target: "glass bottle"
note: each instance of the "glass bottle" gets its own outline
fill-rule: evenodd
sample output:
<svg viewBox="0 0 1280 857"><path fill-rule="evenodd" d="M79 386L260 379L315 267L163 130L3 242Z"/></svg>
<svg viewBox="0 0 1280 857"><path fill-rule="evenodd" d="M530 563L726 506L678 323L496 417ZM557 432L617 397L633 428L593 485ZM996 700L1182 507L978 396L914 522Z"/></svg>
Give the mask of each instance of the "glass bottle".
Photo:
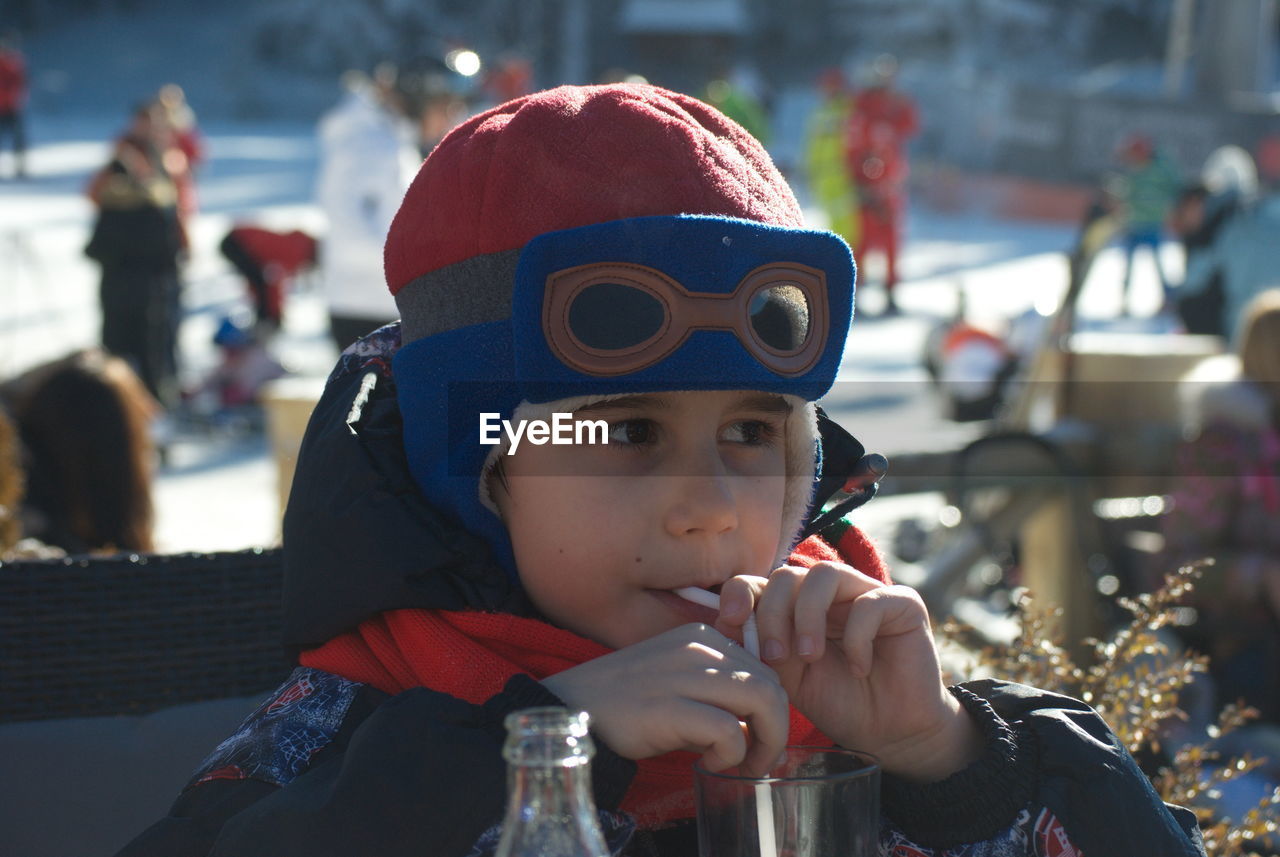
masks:
<svg viewBox="0 0 1280 857"><path fill-rule="evenodd" d="M502 754L508 763L508 807L495 857L608 857L609 853L600 828L591 788L590 762L595 750L588 732L588 715L556 706L523 709L506 716L507 737Z"/></svg>

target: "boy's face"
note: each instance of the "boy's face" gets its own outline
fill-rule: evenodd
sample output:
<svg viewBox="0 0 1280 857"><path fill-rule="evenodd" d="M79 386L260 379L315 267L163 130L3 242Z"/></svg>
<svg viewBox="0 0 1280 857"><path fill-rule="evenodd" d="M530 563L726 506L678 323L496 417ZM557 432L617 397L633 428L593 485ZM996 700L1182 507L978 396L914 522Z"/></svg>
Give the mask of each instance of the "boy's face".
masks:
<svg viewBox="0 0 1280 857"><path fill-rule="evenodd" d="M739 574L768 575L782 536L788 402L776 395L746 391L651 393L608 401L577 410L575 419L604 420L610 425L607 445L520 445L515 455L504 455L505 487L494 479L492 492L511 537L521 582L535 605L554 623L616 649L693 621L713 622L715 613L687 602L670 591L687 585L710 589Z"/></svg>

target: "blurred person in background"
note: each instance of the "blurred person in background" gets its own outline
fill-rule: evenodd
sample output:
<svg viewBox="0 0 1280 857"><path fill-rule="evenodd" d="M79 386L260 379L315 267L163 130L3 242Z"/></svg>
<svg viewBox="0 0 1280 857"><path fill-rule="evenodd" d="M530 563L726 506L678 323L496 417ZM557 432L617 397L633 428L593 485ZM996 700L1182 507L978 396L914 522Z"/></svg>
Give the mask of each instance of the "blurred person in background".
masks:
<svg viewBox="0 0 1280 857"><path fill-rule="evenodd" d="M425 158L440 140L454 127L466 118L468 114L467 102L462 96L449 90L443 81L430 81L425 84L425 92L418 115L418 147L420 155Z"/></svg>
<svg viewBox="0 0 1280 857"><path fill-rule="evenodd" d="M328 232L321 241L319 256L323 287L328 305L332 339L340 351L368 332L398 318L398 312L384 282L382 249L386 233L420 161L413 139L413 131L403 114L395 87L396 72L384 64L373 81L358 71L343 75L344 96L339 104L323 116L319 124L320 166L317 193L318 202L328 221Z"/></svg>
<svg viewBox="0 0 1280 857"><path fill-rule="evenodd" d="M1138 247L1148 247L1160 281L1166 305L1171 301L1171 286L1160 257L1160 245L1164 231L1164 225L1183 182L1177 169L1148 136L1134 134L1121 145L1118 155L1122 170L1116 181L1116 191L1120 206L1119 213L1122 221L1121 238L1125 252L1125 266L1121 289L1121 316L1129 313L1128 298L1134 258Z"/></svg>
<svg viewBox="0 0 1280 857"><path fill-rule="evenodd" d="M161 87L157 95L164 127L171 136L172 145L182 152L185 162L180 169L175 170L174 177L178 195L178 208L184 224L190 226L198 210L198 199L194 174L205 159L205 149L203 139L197 127L195 114L187 102L183 89L174 82Z"/></svg>
<svg viewBox="0 0 1280 857"><path fill-rule="evenodd" d="M86 193L97 208L97 219L85 253L101 265L102 346L131 362L152 394L165 405L173 405L177 396L177 332L180 316L179 259L188 245L179 214L174 173L185 168L185 156L169 143L169 135L162 130L161 107L152 101L135 108L128 130L117 140L110 161L92 177Z"/></svg>
<svg viewBox="0 0 1280 857"><path fill-rule="evenodd" d="M1179 450L1173 492L1173 509L1161 522L1166 544L1157 569L1162 574L1186 563L1210 556L1216 564L1205 569L1191 596L1198 618L1193 626L1182 629L1192 646L1210 655L1210 670L1222 704L1242 699L1260 710L1266 719L1280 724L1280 528L1275 524L1280 518L1280 288L1258 294L1246 310L1238 350L1238 373L1233 377L1205 381L1194 377L1187 382L1189 440Z"/></svg>
<svg viewBox="0 0 1280 857"><path fill-rule="evenodd" d="M1183 189L1175 201L1170 217L1170 227L1181 242L1188 267L1214 243L1223 225L1236 213L1240 201L1235 194L1212 194L1203 183L1197 182ZM1227 332L1224 328L1224 291L1222 271L1215 266L1204 274L1206 278L1197 291L1179 290L1174 299L1174 307L1186 333L1225 337Z"/></svg>
<svg viewBox="0 0 1280 857"><path fill-rule="evenodd" d="M18 47L17 35L11 31L0 33L0 139L7 137L11 140L15 159L14 176L21 179L26 176L25 155L26 143L23 116L27 94L26 68L24 58Z"/></svg>
<svg viewBox="0 0 1280 857"><path fill-rule="evenodd" d="M255 329L260 337L268 337L278 331L282 325L285 300L290 282L296 275L313 267L317 262L318 243L312 236L300 230L280 232L246 224L236 224L224 237L220 245L220 251L244 278L254 309Z"/></svg>
<svg viewBox="0 0 1280 857"><path fill-rule="evenodd" d="M482 91L495 103L502 103L527 94L532 90L533 70L531 63L524 57L518 54L511 53L501 57L491 66L486 69L481 86Z"/></svg>
<svg viewBox="0 0 1280 857"><path fill-rule="evenodd" d="M1239 346L1247 306L1260 292L1280 286L1280 194L1259 195L1258 177L1248 152L1230 145L1212 153L1201 175L1206 190L1200 203L1193 200L1177 209L1172 222L1180 234L1199 237L1204 233L1203 242L1188 251L1185 277L1176 294L1176 305L1184 316L1200 311L1210 318L1194 322L1198 328L1211 327ZM1221 300L1214 298L1215 289L1220 289ZM1220 315L1212 316L1219 305Z"/></svg>
<svg viewBox="0 0 1280 857"><path fill-rule="evenodd" d="M88 349L36 367L5 384L0 393L8 404L21 439L25 492L19 508L23 535L62 549L69 554L153 550L152 474L154 453L149 426L160 407L126 362L99 349Z"/></svg>
<svg viewBox="0 0 1280 857"><path fill-rule="evenodd" d="M705 101L739 124L767 148L770 136L770 123L768 111L754 84L755 78L746 67L739 67L729 72L718 75L708 83L703 97Z"/></svg>
<svg viewBox="0 0 1280 857"><path fill-rule="evenodd" d="M842 71L834 66L819 75L818 88L821 100L809 117L806 133L805 165L809 187L815 201L827 216L829 229L838 234L852 247L858 246L859 230L858 205L856 188L850 176L845 154L847 133L852 111L852 94Z"/></svg>
<svg viewBox="0 0 1280 857"><path fill-rule="evenodd" d="M893 56L883 55L873 63L871 85L855 93L848 130L846 155L859 202L860 230L854 253L860 264L872 250L883 253L885 260L885 313L890 315L898 313L894 292L898 281L897 256L903 218L905 214L909 168L906 145L919 129L918 114L913 99L895 89L897 62Z"/></svg>
<svg viewBox="0 0 1280 857"><path fill-rule="evenodd" d="M1200 269L1201 257L1218 239L1222 228L1247 204L1254 204L1258 194L1258 174L1248 153L1236 146L1222 146L1207 158L1198 181L1184 189L1175 201L1169 220L1170 227L1180 240L1184 249L1185 267ZM1187 333L1229 336L1226 328L1224 276L1220 265L1211 263L1203 271L1197 270L1197 280L1192 288L1185 286L1175 294L1174 307Z"/></svg>

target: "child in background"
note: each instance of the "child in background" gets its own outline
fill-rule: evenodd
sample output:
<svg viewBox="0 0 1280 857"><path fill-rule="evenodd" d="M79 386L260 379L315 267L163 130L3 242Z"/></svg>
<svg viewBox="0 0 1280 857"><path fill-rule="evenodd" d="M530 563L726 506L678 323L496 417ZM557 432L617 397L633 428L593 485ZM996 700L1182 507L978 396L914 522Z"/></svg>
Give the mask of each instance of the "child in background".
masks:
<svg viewBox="0 0 1280 857"><path fill-rule="evenodd" d="M1140 246L1149 248L1162 288L1166 305L1171 299L1171 286L1160 258L1160 247L1166 219L1183 183L1177 169L1148 136L1134 135L1125 141L1118 154L1124 170L1119 180L1123 219L1123 242L1125 253L1125 265L1121 293L1121 315L1129 314L1128 297L1135 253Z"/></svg>
<svg viewBox="0 0 1280 857"><path fill-rule="evenodd" d="M206 397L210 398L216 411L228 412L259 404L262 389L267 382L283 377L287 372L283 365L271 355L256 333L257 329L246 329L228 317L224 317L214 335L212 343L220 349L221 361L196 390L191 391L188 397L199 403Z"/></svg>
<svg viewBox="0 0 1280 857"><path fill-rule="evenodd" d="M300 667L205 763L165 817L123 850L124 855L460 855L492 852L506 803L503 716L528 705L562 704L589 712L597 748L592 782L604 829L617 854L696 855L691 764L766 770L788 743L835 743L877 754L885 773L883 854L1202 854L1192 814L1164 806L1105 724L1084 703L996 680L944 688L924 606L911 590L890 584L881 557L853 525L814 521L828 493L842 486L865 498L876 472L825 474L822 462L858 461L862 449L814 407L836 377L853 308L853 259L838 236L804 229L799 205L759 143L699 100L645 84L558 88L517 99L466 121L436 146L406 196L386 242L386 274L403 318L344 351L305 437L285 523L285 637ZM561 414L604 424L608 443L539 444L513 430ZM672 591L690 585L719 593L719 612L688 603ZM738 645L751 612L758 617L762 659ZM485 414L514 427L500 445L482 443Z"/></svg>
<svg viewBox="0 0 1280 857"><path fill-rule="evenodd" d="M245 279L254 308L256 330L263 335L277 332L282 325L284 305L289 283L293 277L316 265L318 241L301 230L280 232L240 223L229 230L220 244L220 251Z"/></svg>

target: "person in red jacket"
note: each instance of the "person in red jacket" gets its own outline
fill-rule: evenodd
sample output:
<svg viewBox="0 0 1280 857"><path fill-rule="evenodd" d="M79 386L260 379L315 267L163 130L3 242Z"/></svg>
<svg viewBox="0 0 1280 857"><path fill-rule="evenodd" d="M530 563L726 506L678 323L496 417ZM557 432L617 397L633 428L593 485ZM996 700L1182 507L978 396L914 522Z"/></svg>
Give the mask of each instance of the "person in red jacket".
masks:
<svg viewBox="0 0 1280 857"><path fill-rule="evenodd" d="M221 252L245 278L254 306L256 327L271 332L278 330L282 324L284 300L290 278L315 265L317 258L317 240L301 230L279 232L248 225L237 225L227 233L220 245Z"/></svg>
<svg viewBox="0 0 1280 857"><path fill-rule="evenodd" d="M26 175L25 154L26 143L23 116L27 93L26 69L24 59L16 44L16 36L11 33L0 34L0 137L7 136L12 139L15 161L15 177L22 178Z"/></svg>
<svg viewBox="0 0 1280 857"><path fill-rule="evenodd" d="M898 281L897 261L901 224L905 211L908 171L906 144L918 131L917 109L910 97L894 89L897 61L886 55L877 59L874 66L875 82L855 95L848 133L847 154L851 175L857 186L863 230L854 254L862 262L866 253L876 249L884 254L886 267L886 313L893 314L899 311L893 294Z"/></svg>

